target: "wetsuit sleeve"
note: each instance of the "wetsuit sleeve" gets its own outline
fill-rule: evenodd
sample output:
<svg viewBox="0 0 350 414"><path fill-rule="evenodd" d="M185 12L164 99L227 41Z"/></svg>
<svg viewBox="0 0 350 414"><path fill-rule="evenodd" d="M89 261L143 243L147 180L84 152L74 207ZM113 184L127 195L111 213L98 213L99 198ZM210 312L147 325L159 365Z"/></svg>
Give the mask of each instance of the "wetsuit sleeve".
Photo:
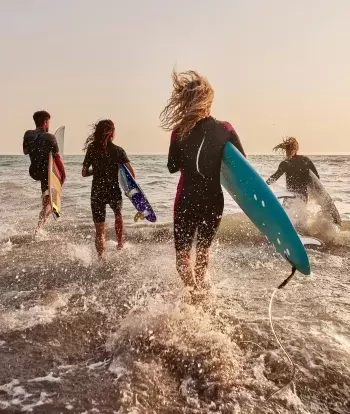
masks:
<svg viewBox="0 0 350 414"><path fill-rule="evenodd" d="M50 135L50 144L51 150L53 155L57 155L55 154L59 153L59 149L57 141L54 135Z"/></svg>
<svg viewBox="0 0 350 414"><path fill-rule="evenodd" d="M167 167L170 173L174 173L179 171L180 167L180 149L176 140L175 137L174 133L172 133L171 139L168 156L168 160Z"/></svg>
<svg viewBox="0 0 350 414"><path fill-rule="evenodd" d="M124 164L130 163L130 161L124 149L121 148L120 151L120 162Z"/></svg>
<svg viewBox="0 0 350 414"><path fill-rule="evenodd" d="M232 126L228 121L222 122L230 133L229 142L231 142L241 153L245 158L246 156L246 155L242 145L240 139L238 135Z"/></svg>
<svg viewBox="0 0 350 414"><path fill-rule="evenodd" d="M283 162L281 162L277 170L266 182L268 185L272 184L280 178L285 172L285 163Z"/></svg>
<svg viewBox="0 0 350 414"><path fill-rule="evenodd" d="M30 149L28 147L28 140L26 132L23 137L23 151Z"/></svg>
<svg viewBox="0 0 350 414"><path fill-rule="evenodd" d="M24 135L23 140L23 153L25 154L29 154L31 149L30 146L30 139L29 141L30 136L27 131Z"/></svg>
<svg viewBox="0 0 350 414"><path fill-rule="evenodd" d="M318 177L316 178L320 178L319 174L315 166L311 160L309 159L308 158L308 163L309 169Z"/></svg>
<svg viewBox="0 0 350 414"><path fill-rule="evenodd" d="M92 153L90 149L91 148L88 148L83 162L83 168L88 169L92 164Z"/></svg>

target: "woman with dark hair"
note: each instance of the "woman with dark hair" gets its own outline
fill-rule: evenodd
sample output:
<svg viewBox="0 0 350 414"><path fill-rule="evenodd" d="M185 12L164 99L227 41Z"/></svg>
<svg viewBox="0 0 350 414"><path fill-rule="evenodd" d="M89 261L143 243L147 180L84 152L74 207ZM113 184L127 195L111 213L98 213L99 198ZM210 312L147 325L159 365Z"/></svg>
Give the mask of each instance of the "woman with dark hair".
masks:
<svg viewBox="0 0 350 414"><path fill-rule="evenodd" d="M302 155L298 155L299 147L298 141L293 137L287 137L280 144L273 148L275 152L279 151L285 154L286 158L285 160L281 162L276 172L266 181L268 185L272 184L276 181L284 174L286 174L286 186L287 190L293 192L297 197L306 202L308 201L308 193L309 173L310 169L319 179L318 171L312 161L307 157Z"/></svg>
<svg viewBox="0 0 350 414"><path fill-rule="evenodd" d="M105 227L106 205L109 204L115 215L115 227L118 249L123 248L123 218L121 213L122 205L122 196L118 180L119 164L124 163L134 177L134 171L124 150L120 147L113 144L115 130L114 123L110 120L102 120L93 125L93 129L91 135L86 140L84 149L86 153L83 164L82 177L93 175L91 194L91 204L92 214L96 230L95 246L100 259L104 258L105 252Z"/></svg>
<svg viewBox="0 0 350 414"><path fill-rule="evenodd" d="M195 290L207 289L208 285L205 281L205 276L208 264L209 249L220 223L224 206L224 200L220 180L220 169L225 144L230 140L244 156L244 151L237 134L229 123L217 121L210 115L214 92L209 82L195 71L189 71L182 73L173 73L173 91L167 105L160 116L163 129L167 130L172 132L167 165L170 173L181 171L181 175L174 207L174 233L177 270L185 285ZM192 271L190 260L190 254L196 231L197 233L196 256L194 271Z"/></svg>

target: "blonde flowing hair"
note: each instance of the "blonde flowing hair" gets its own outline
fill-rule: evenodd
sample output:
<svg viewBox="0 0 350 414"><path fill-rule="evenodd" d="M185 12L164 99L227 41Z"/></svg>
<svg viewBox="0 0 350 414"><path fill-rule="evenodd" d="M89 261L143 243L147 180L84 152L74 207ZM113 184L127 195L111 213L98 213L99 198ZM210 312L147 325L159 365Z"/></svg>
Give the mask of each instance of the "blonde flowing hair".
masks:
<svg viewBox="0 0 350 414"><path fill-rule="evenodd" d="M299 145L297 139L293 137L287 137L283 139L282 143L279 144L273 148L273 151L278 152L278 151L286 153L288 152L296 154L297 153L299 149Z"/></svg>
<svg viewBox="0 0 350 414"><path fill-rule="evenodd" d="M174 70L172 74L173 84L173 91L169 100L166 106L160 115L161 127L165 130L170 131L175 130L178 136L182 139L187 137L198 121L209 116L214 96L214 92L207 79L198 74L197 72L191 70L186 72L177 73Z"/></svg>

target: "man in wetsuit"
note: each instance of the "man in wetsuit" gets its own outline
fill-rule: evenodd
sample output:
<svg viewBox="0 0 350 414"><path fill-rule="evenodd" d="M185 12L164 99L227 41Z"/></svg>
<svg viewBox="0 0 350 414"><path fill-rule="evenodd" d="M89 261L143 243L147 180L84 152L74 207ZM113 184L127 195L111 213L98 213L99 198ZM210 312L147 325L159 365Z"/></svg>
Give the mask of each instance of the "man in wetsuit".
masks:
<svg viewBox="0 0 350 414"><path fill-rule="evenodd" d="M204 278L208 264L209 249L219 226L222 216L224 205L224 199L220 182L220 175L221 163L225 144L229 141L233 143L241 153L245 155L243 148L237 135L231 125L226 122L219 122L209 115L213 98L213 91L207 80L194 71L190 71L179 74L173 73L174 91L168 105L161 114L163 129L172 129L172 133L167 165L170 173L181 172L174 208L174 234L177 270L185 285L197 291L208 288ZM191 268L190 259L191 248L195 237L197 231L196 260L193 273Z"/></svg>
<svg viewBox="0 0 350 414"><path fill-rule="evenodd" d="M297 140L293 137L288 137L280 144L275 147L273 151L281 151L285 153L286 159L280 163L277 171L266 181L269 185L274 183L276 181L284 174L286 174L286 184L287 190L295 194L299 198L305 202L308 202L308 194L309 172L310 170L319 178L318 172L312 161L307 157L302 155L298 155L299 145Z"/></svg>
<svg viewBox="0 0 350 414"><path fill-rule="evenodd" d="M35 233L42 229L51 210L50 205L48 189L48 169L49 155L51 151L64 183L66 177L63 163L55 136L48 132L51 117L49 113L45 111L38 111L34 113L33 118L36 126L36 130L29 130L25 132L23 140L23 152L25 155L29 155L31 164L30 163L29 174L34 180L41 182L42 202L42 209L39 215L39 220Z"/></svg>

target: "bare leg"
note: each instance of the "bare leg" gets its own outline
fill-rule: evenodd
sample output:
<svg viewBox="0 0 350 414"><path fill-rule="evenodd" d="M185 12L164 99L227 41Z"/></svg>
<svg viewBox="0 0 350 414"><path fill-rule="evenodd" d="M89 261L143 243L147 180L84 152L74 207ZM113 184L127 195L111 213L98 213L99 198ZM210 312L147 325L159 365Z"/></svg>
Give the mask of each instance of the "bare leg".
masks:
<svg viewBox="0 0 350 414"><path fill-rule="evenodd" d="M39 215L39 219L35 233L36 233L42 229L51 211L50 201L49 196L44 196L42 199L42 209Z"/></svg>
<svg viewBox="0 0 350 414"><path fill-rule="evenodd" d="M207 287L206 286L205 281L205 277L208 265L209 259L209 248L198 247L198 244L197 247L196 255L195 274L195 278L197 286L197 287L202 289Z"/></svg>
<svg viewBox="0 0 350 414"><path fill-rule="evenodd" d="M104 222L100 223L95 223L96 234L95 239L95 246L98 254L99 260L104 259L105 255L105 249L106 251L105 244L105 224Z"/></svg>
<svg viewBox="0 0 350 414"><path fill-rule="evenodd" d="M115 211L115 228L117 243L117 249L122 249L124 244L123 237L123 218L120 210L116 210L118 211Z"/></svg>
<svg viewBox="0 0 350 414"><path fill-rule="evenodd" d="M189 286L194 287L195 285L195 281L194 279L190 261L190 249L189 251L185 250L181 251L177 251L176 254L176 264L177 270L179 274L185 285L185 286Z"/></svg>

